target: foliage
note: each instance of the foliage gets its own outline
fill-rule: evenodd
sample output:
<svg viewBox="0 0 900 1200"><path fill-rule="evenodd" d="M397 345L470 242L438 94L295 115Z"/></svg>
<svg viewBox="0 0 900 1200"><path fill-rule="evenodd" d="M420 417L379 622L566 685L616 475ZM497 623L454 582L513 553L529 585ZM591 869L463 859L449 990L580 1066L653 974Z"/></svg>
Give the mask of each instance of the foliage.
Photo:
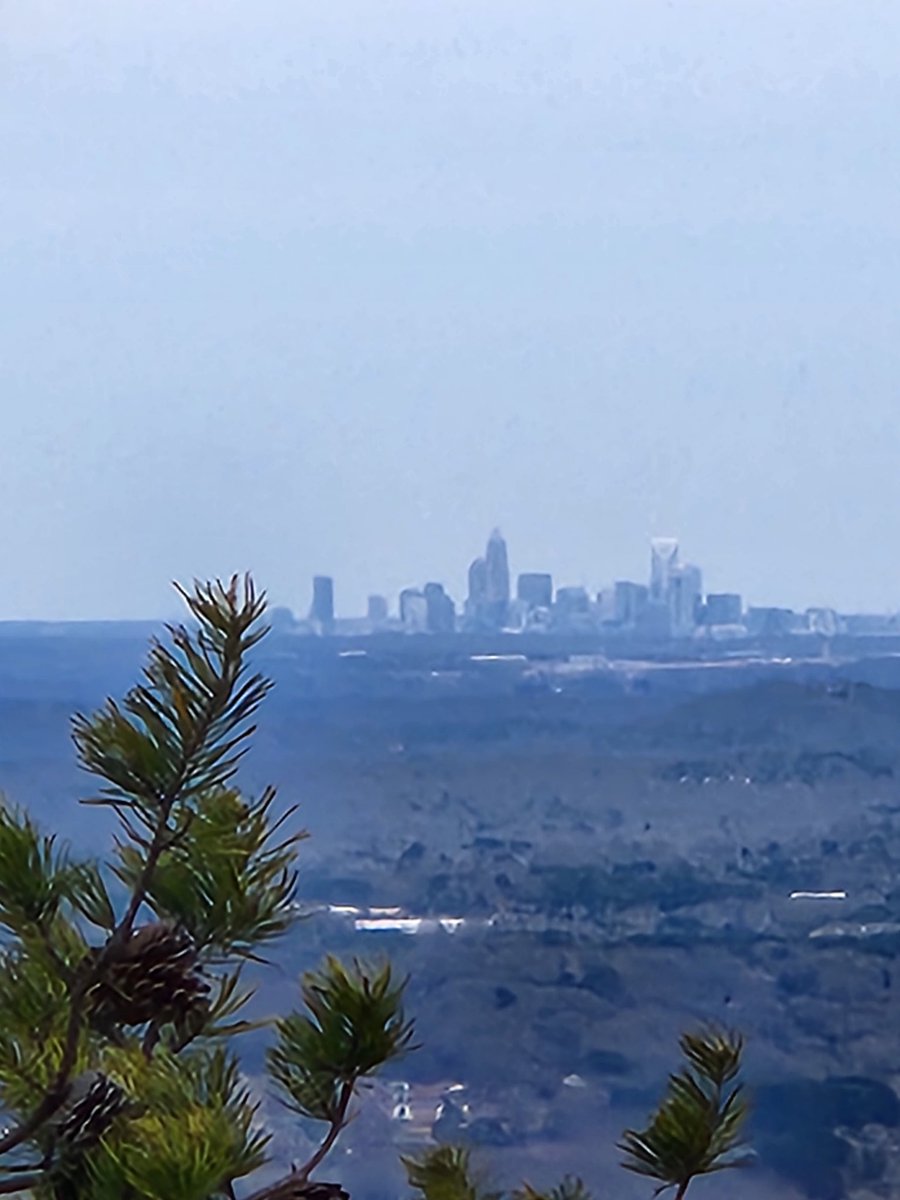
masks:
<svg viewBox="0 0 900 1200"><path fill-rule="evenodd" d="M140 1095L140 1111L130 1122L120 1122L90 1161L91 1196L99 1200L112 1200L133 1192L152 1200L170 1200L173 1196L190 1200L203 1200L220 1189L223 1181L244 1177L263 1163L268 1139L254 1124L256 1109L240 1079L235 1058L220 1047L199 1049L178 1057L167 1052L155 1052L149 1065L134 1050L110 1053L108 1060L111 1077L119 1080L129 1095Z"/></svg>
<svg viewBox="0 0 900 1200"><path fill-rule="evenodd" d="M442 1145L428 1150L418 1157L402 1157L410 1186L422 1193L422 1200L496 1200L500 1193L485 1193L473 1173L469 1149L460 1146Z"/></svg>
<svg viewBox="0 0 900 1200"><path fill-rule="evenodd" d="M294 808L276 818L274 789L248 799L234 780L270 681L249 669L248 656L263 635L265 599L248 579L181 589L192 625L168 627L168 644L154 640L141 682L120 703L110 699L94 714L74 717L73 737L80 764L100 785L90 803L111 807L120 824L110 864L76 860L54 837L42 834L27 814L0 801L0 1104L14 1124L0 1135L0 1194L28 1191L39 1200L209 1200L235 1196L233 1185L264 1164L268 1139L257 1123L257 1104L243 1084L230 1038L255 1026L240 1015L253 991L242 984L242 967L287 930L294 918L295 859L303 833L287 830ZM327 1153L345 1122L356 1082L409 1045L412 1029L400 1006L402 991L387 967L372 970L331 960L302 982L308 1016L297 1012L280 1024L271 1059L273 1076L292 1098L298 1076L322 1080L330 1070L338 1104L306 1105L305 1113L328 1123L318 1152L288 1179L305 1178Z"/></svg>
<svg viewBox="0 0 900 1200"><path fill-rule="evenodd" d="M739 1074L743 1050L743 1039L736 1033L709 1027L681 1036L680 1046L686 1062L685 1068L671 1076L665 1097L645 1130L624 1132L619 1148L628 1156L623 1164L628 1170L661 1181L659 1192L671 1187L677 1189L677 1199L684 1196L691 1182L699 1176L746 1165L750 1157L741 1151L743 1144L742 1133L748 1110L742 1085L734 1082Z"/></svg>
<svg viewBox="0 0 900 1200"><path fill-rule="evenodd" d="M402 1157L410 1185L422 1194L422 1200L501 1200L503 1192L489 1191L473 1169L470 1151L465 1147L446 1144L427 1150L418 1157ZM539 1191L526 1182L510 1194L510 1200L592 1200L581 1179L567 1175L560 1184L546 1191Z"/></svg>
<svg viewBox="0 0 900 1200"><path fill-rule="evenodd" d="M401 1003L405 982L395 985L389 963L377 969L355 961L350 969L330 955L320 971L305 974L301 990L307 1013L295 1012L277 1022L278 1043L267 1053L270 1072L288 1096L288 1104L304 1117L332 1121L338 1118L344 1089L409 1049L413 1032L413 1024L405 1019Z"/></svg>
<svg viewBox="0 0 900 1200"><path fill-rule="evenodd" d="M190 933L197 947L217 954L255 957L253 950L283 933L293 920L290 906L296 883L296 873L292 868L296 844L307 835L297 832L270 846L271 837L296 811L291 807L274 825L269 825L275 789L267 789L258 800L247 800L230 787L199 795L191 810L191 819L182 836L162 853L147 891L147 902L157 915L171 914ZM121 881L134 888L139 878L142 864L139 849L128 844L118 846L119 862L114 871Z"/></svg>
<svg viewBox="0 0 900 1200"><path fill-rule="evenodd" d="M296 855L305 833L287 830L294 808L276 818L274 789L249 799L234 778L271 682L250 669L248 656L264 634L265 599L245 577L180 589L190 614L190 626L170 626L167 644L154 640L141 682L120 702L110 699L95 713L75 716L72 732L79 763L99 784L91 803L109 807L119 822L110 862L77 859L22 811L0 800L0 1105L11 1127L0 1132L0 1195L27 1192L36 1200L236 1200L235 1186L265 1163L268 1138L257 1121L258 1103L242 1080L231 1038L256 1025L241 1015L251 995L242 971L288 929L295 915ZM389 964L343 963L331 956L301 979L302 1007L277 1021L267 1071L289 1109L326 1127L310 1159L248 1200L348 1200L339 1187L310 1180L345 1127L359 1083L412 1048L413 1025L402 1009L406 980L396 980ZM688 1066L670 1080L669 1091L647 1131L625 1133L626 1167L684 1191L695 1176L735 1165L746 1107L736 1078L743 1046L736 1036L709 1030L681 1039ZM474 1175L467 1149L443 1145L404 1161L410 1184L426 1200L501 1200ZM581 1180L568 1177L546 1193L525 1184L510 1200L591 1200Z"/></svg>
<svg viewBox="0 0 900 1200"><path fill-rule="evenodd" d="M580 1178L566 1175L560 1184L546 1191L541 1192L533 1188L526 1182L521 1189L514 1194L513 1200L591 1200L591 1195Z"/></svg>

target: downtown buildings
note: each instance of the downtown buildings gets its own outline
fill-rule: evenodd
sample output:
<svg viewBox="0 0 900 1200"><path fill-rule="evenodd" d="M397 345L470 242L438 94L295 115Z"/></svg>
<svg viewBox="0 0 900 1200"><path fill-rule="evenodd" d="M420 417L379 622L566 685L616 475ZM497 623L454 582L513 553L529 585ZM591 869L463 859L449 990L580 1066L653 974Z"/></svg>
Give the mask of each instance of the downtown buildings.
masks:
<svg viewBox="0 0 900 1200"><path fill-rule="evenodd" d="M900 638L900 616L861 613L841 614L824 606L797 612L785 607L747 606L736 592L704 593L701 568L682 559L678 541L670 536L651 539L646 581L620 579L593 595L582 585L557 585L548 571L529 570L512 577L507 543L497 528L489 536L484 551L468 565L466 597L458 606L440 581L402 588L394 611L385 595L369 595L365 616L349 618L336 616L334 579L316 575L307 619L281 621L279 628L302 634L356 636L372 634L404 634L446 638L466 634L481 638L493 635L545 635L577 639L571 644L632 653L716 654L715 646L731 646L734 653L750 652L753 646L784 644L786 639L816 639L825 647L837 639Z"/></svg>
<svg viewBox="0 0 900 1200"><path fill-rule="evenodd" d="M385 596L370 595L365 619L335 619L333 581L324 575L315 577L308 631L323 634L336 631L348 633L403 632L411 634L498 633L542 632L626 636L655 642L715 635L715 631L740 633L745 616L740 596L728 592L705 596L700 568L681 559L677 540L668 536L651 539L648 582L620 580L594 596L583 586L555 586L550 572L528 571L519 574L513 592L508 546L499 528L492 530L483 553L471 561L467 574L467 593L460 610L439 581L401 589L396 614L392 616Z"/></svg>

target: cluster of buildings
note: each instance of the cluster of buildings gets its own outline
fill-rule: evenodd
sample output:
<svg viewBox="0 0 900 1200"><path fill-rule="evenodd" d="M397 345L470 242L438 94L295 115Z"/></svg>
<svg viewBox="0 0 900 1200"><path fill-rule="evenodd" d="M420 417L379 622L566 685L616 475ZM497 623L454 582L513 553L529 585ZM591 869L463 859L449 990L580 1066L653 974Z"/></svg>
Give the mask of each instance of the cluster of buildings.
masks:
<svg viewBox="0 0 900 1200"><path fill-rule="evenodd" d="M774 637L808 633L825 636L900 633L896 617L842 616L830 609L814 608L801 613L781 607L745 607L738 593L704 593L701 568L681 559L677 539L662 536L651 540L648 582L621 580L593 595L583 586L555 586L550 572L527 572L518 575L513 589L507 545L499 529L490 534L484 554L474 558L468 570L467 597L458 606L439 581L402 589L394 613L384 595L370 595L366 617L340 620L335 615L333 579L321 575L314 579L312 604L304 629L312 634L394 632L433 634L508 632L557 632L623 636L650 642L701 638L721 640Z"/></svg>

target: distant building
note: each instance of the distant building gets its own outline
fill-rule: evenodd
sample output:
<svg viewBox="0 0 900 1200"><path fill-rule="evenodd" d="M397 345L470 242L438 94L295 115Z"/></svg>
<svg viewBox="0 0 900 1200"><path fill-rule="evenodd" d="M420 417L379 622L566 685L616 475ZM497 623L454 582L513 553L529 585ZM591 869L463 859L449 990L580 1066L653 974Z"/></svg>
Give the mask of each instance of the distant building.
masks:
<svg viewBox="0 0 900 1200"><path fill-rule="evenodd" d="M400 617L404 630L411 633L424 633L428 631L428 606L426 598L422 591L414 588L407 588L400 592L399 603Z"/></svg>
<svg viewBox="0 0 900 1200"><path fill-rule="evenodd" d="M267 609L267 622L273 633L282 633L296 630L297 621L289 607L277 606Z"/></svg>
<svg viewBox="0 0 900 1200"><path fill-rule="evenodd" d="M426 603L426 619L428 631L434 633L453 633L456 625L456 610L453 602L440 583L430 582L425 585L424 596Z"/></svg>
<svg viewBox="0 0 900 1200"><path fill-rule="evenodd" d="M573 632L587 632L596 627L596 619L592 609L591 598L584 586L565 586L557 589L552 612L552 624L555 629Z"/></svg>
<svg viewBox="0 0 900 1200"><path fill-rule="evenodd" d="M807 625L810 632L828 638L834 637L845 630L844 622L834 609L817 607L808 609L806 613Z"/></svg>
<svg viewBox="0 0 900 1200"><path fill-rule="evenodd" d="M585 586L567 586L556 589L555 609L561 613L586 613L590 611L590 598Z"/></svg>
<svg viewBox="0 0 900 1200"><path fill-rule="evenodd" d="M651 603L666 604L668 600L670 581L673 570L678 562L678 539L664 537L651 538L651 564L649 598Z"/></svg>
<svg viewBox="0 0 900 1200"><path fill-rule="evenodd" d="M487 600L487 567L486 560L482 557L478 557L471 563L468 572L468 592L466 604L466 611L470 616L475 617L484 610Z"/></svg>
<svg viewBox="0 0 900 1200"><path fill-rule="evenodd" d="M692 635L698 623L702 602L702 574L699 568L691 564L675 564L670 569L668 575L667 606L669 611L671 635L675 637L686 637Z"/></svg>
<svg viewBox="0 0 900 1200"><path fill-rule="evenodd" d="M528 572L519 575L517 581L517 600L529 608L549 608L553 601L553 589L552 576L548 573Z"/></svg>
<svg viewBox="0 0 900 1200"><path fill-rule="evenodd" d="M635 626L636 633L639 637L654 641L665 640L672 636L671 619L671 612L667 603L649 603L640 611Z"/></svg>
<svg viewBox="0 0 900 1200"><path fill-rule="evenodd" d="M488 541L485 558L486 568L486 596L488 617L491 624L499 628L505 624L511 596L507 546L499 530L494 528Z"/></svg>
<svg viewBox="0 0 900 1200"><path fill-rule="evenodd" d="M334 597L334 587L333 578L326 576L315 576L313 580L313 598L309 616L318 626L321 632L329 633L333 630L335 614Z"/></svg>
<svg viewBox="0 0 900 1200"><path fill-rule="evenodd" d="M468 595L465 606L466 624L470 629L497 630L506 625L510 607L510 578L506 543L496 528L490 536L484 557L475 559L470 566L468 576Z"/></svg>
<svg viewBox="0 0 900 1200"><path fill-rule="evenodd" d="M614 585L613 618L616 623L625 626L633 626L638 623L649 602L649 591L648 586L629 581L617 581Z"/></svg>
<svg viewBox="0 0 900 1200"><path fill-rule="evenodd" d="M850 636L869 637L873 636L896 635L900 629L900 619L895 615L870 614L866 613L842 614L841 621L844 629Z"/></svg>
<svg viewBox="0 0 900 1200"><path fill-rule="evenodd" d="M716 626L726 626L739 625L743 617L743 609L742 598L739 594L727 593L709 593L706 598L703 617L705 625Z"/></svg>
<svg viewBox="0 0 900 1200"><path fill-rule="evenodd" d="M806 620L791 609L774 607L749 607L744 620L748 631L753 637L778 637L800 632L806 629Z"/></svg>
<svg viewBox="0 0 900 1200"><path fill-rule="evenodd" d="M375 594L368 596L367 611L367 620L373 627L384 624L388 620L389 614L389 608L387 598L382 595Z"/></svg>
<svg viewBox="0 0 900 1200"><path fill-rule="evenodd" d="M599 622L604 625L616 624L615 607L615 593L614 588L606 588L597 593L595 604L595 614Z"/></svg>

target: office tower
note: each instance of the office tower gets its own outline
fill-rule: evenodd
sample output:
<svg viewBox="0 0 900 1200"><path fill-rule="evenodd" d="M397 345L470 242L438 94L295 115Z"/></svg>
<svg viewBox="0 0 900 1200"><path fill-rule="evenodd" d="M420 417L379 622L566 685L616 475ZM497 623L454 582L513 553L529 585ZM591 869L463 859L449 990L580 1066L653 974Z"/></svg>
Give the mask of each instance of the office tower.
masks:
<svg viewBox="0 0 900 1200"><path fill-rule="evenodd" d="M629 581L617 581L614 585L614 619L616 623L625 626L633 626L638 623L647 607L649 599L648 586Z"/></svg>
<svg viewBox="0 0 900 1200"><path fill-rule="evenodd" d="M310 619L316 622L323 633L331 632L334 625L334 589L333 578L326 576L315 576L313 580L313 598L310 613Z"/></svg>
<svg viewBox="0 0 900 1200"><path fill-rule="evenodd" d="M517 600L529 608L550 608L552 604L553 594L552 576L550 574L530 572L519 575L517 581Z"/></svg>
<svg viewBox="0 0 900 1200"><path fill-rule="evenodd" d="M692 634L698 622L702 600L702 574L699 568L693 565L675 563L668 572L667 599L670 621L670 633L676 637L686 637Z"/></svg>
<svg viewBox="0 0 900 1200"><path fill-rule="evenodd" d="M487 578L487 600L489 604L507 606L510 599L510 576L506 543L498 529L494 529L489 538L485 555Z"/></svg>
<svg viewBox="0 0 900 1200"><path fill-rule="evenodd" d="M563 631L585 633L596 629L597 617L592 608L591 600L586 588L582 586L570 586L557 588L551 616L552 628Z"/></svg>
<svg viewBox="0 0 900 1200"><path fill-rule="evenodd" d="M806 609L806 615L809 632L827 638L831 638L844 631L844 625L838 613L834 609L819 607Z"/></svg>
<svg viewBox="0 0 900 1200"><path fill-rule="evenodd" d="M670 577L673 569L678 561L678 540L673 538L652 538L651 544L650 602L656 604L665 604L668 599Z"/></svg>
<svg viewBox="0 0 900 1200"><path fill-rule="evenodd" d="M745 614L745 621L748 632L753 636L764 638L777 638L802 631L806 626L806 619L790 609L767 606L763 607L750 607Z"/></svg>
<svg viewBox="0 0 900 1200"><path fill-rule="evenodd" d="M430 582L425 585L424 596L426 603L428 631L434 633L451 633L455 631L456 617L455 605L440 583Z"/></svg>
<svg viewBox="0 0 900 1200"><path fill-rule="evenodd" d="M555 606L561 613L586 613L590 611L590 598L585 586L568 586L558 588L556 592Z"/></svg>
<svg viewBox="0 0 900 1200"><path fill-rule="evenodd" d="M487 600L487 564L484 558L478 557L471 563L468 573L468 595L466 605L466 610L470 615L475 616L482 610Z"/></svg>
<svg viewBox="0 0 900 1200"><path fill-rule="evenodd" d="M388 603L386 597L376 594L368 596L367 611L367 619L372 626L380 625L388 620L389 612Z"/></svg>
<svg viewBox="0 0 900 1200"><path fill-rule="evenodd" d="M742 622L743 611L742 598L739 594L723 593L713 593L706 596L704 619L706 624L712 626L738 625Z"/></svg>
<svg viewBox="0 0 900 1200"><path fill-rule="evenodd" d="M428 631L428 608L426 599L422 591L414 588L407 588L400 592L399 603L400 617L406 632L415 633L423 633Z"/></svg>
<svg viewBox="0 0 900 1200"><path fill-rule="evenodd" d="M484 615L485 622L490 628L499 629L505 625L509 614L510 594L510 576L506 543L499 530L495 529L491 534L487 544L485 559L486 577L486 595Z"/></svg>
<svg viewBox="0 0 900 1200"><path fill-rule="evenodd" d="M594 605L594 614L598 622L604 626L615 623L615 593L613 588L603 588L596 595Z"/></svg>

